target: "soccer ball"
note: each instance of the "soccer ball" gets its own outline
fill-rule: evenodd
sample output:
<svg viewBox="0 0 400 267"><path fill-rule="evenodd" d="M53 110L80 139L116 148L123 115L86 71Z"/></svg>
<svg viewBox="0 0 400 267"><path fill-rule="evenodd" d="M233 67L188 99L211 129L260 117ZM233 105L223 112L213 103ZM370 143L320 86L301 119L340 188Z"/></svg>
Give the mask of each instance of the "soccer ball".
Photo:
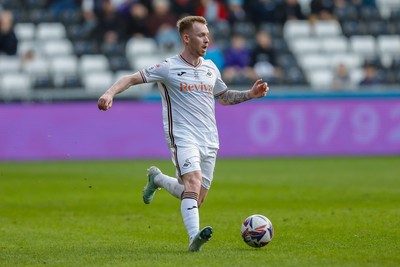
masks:
<svg viewBox="0 0 400 267"><path fill-rule="evenodd" d="M265 246L272 240L274 233L273 225L269 219L262 215L256 214L252 215L245 219L241 226L241 234L244 242L250 246L258 248Z"/></svg>

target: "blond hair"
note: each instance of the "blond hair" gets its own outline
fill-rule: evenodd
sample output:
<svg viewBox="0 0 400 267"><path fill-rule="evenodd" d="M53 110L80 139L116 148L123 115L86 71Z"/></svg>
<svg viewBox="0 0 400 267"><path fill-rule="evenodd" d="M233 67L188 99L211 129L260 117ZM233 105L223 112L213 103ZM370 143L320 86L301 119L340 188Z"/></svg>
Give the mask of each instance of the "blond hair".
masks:
<svg viewBox="0 0 400 267"><path fill-rule="evenodd" d="M203 23L201 24L207 25L207 21L204 17L200 16L186 16L178 21L177 23L177 27L180 34L181 35L186 31L192 28L193 28L193 24L196 22Z"/></svg>

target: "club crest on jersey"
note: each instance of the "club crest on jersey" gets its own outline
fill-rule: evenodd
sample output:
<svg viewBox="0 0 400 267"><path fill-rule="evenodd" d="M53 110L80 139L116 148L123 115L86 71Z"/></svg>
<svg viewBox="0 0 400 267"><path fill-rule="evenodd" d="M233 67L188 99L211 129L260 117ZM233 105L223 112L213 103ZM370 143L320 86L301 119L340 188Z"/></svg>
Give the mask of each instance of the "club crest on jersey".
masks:
<svg viewBox="0 0 400 267"><path fill-rule="evenodd" d="M213 76L211 71L210 70L209 68L206 74L207 77L211 78Z"/></svg>

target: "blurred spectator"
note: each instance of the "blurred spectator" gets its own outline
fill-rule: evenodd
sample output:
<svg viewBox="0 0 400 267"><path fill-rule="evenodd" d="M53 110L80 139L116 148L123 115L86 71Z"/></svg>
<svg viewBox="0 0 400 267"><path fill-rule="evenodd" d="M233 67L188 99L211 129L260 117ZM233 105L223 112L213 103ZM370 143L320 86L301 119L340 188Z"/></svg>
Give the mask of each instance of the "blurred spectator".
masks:
<svg viewBox="0 0 400 267"><path fill-rule="evenodd" d="M225 67L223 70L223 79L228 83L246 83L253 79L254 73L250 65L250 51L246 44L246 39L241 35L236 34L231 37L230 47L228 47L224 54L225 62Z"/></svg>
<svg viewBox="0 0 400 267"><path fill-rule="evenodd" d="M171 9L175 11L178 17L182 17L188 15L194 15L196 12L196 7L198 6L199 2L198 0L171 0Z"/></svg>
<svg viewBox="0 0 400 267"><path fill-rule="evenodd" d="M126 41L132 37L142 37L150 35L147 30L147 19L149 12L146 6L140 3L133 3L129 8L129 12L126 14L122 14L123 23L122 24L124 36L123 37Z"/></svg>
<svg viewBox="0 0 400 267"><path fill-rule="evenodd" d="M158 45L164 53L165 52L169 52L174 53L181 49L181 39L178 33L175 28L174 28L169 25L165 25L165 24L161 26L156 34L155 38Z"/></svg>
<svg viewBox="0 0 400 267"><path fill-rule="evenodd" d="M333 0L311 0L310 5L310 9L311 13L309 18L312 22L316 20L330 20L335 18L333 14L334 7Z"/></svg>
<svg viewBox="0 0 400 267"><path fill-rule="evenodd" d="M146 22L149 36L155 38L156 42L163 52L167 52L174 53L181 47L181 40L179 35L176 30L176 25L177 17L170 7L170 2L166 0L153 0L153 12L148 18Z"/></svg>
<svg viewBox="0 0 400 267"><path fill-rule="evenodd" d="M365 64L363 69L364 73L364 77L363 78L360 82L359 85L362 86L367 86L378 85L383 83L383 78L378 73L376 67L372 64L369 63Z"/></svg>
<svg viewBox="0 0 400 267"><path fill-rule="evenodd" d="M115 38L119 39L121 34L122 26L121 20L116 11L116 9L111 0L103 0L102 3L101 9L98 15L98 20L97 25L95 29L95 37L99 42L103 42L108 34L112 33L115 37Z"/></svg>
<svg viewBox="0 0 400 267"><path fill-rule="evenodd" d="M96 13L101 10L101 0L82 0L82 4L81 6L83 22L82 25L82 31L88 33L92 31L96 26L97 22L97 17Z"/></svg>
<svg viewBox="0 0 400 267"><path fill-rule="evenodd" d="M247 19L247 15L245 10L244 9L243 4L244 0L228 0L228 19L231 24L233 24L236 22L240 21L244 21Z"/></svg>
<svg viewBox="0 0 400 267"><path fill-rule="evenodd" d="M252 15L248 17L250 18L255 25L257 25L263 22L274 22L275 20L275 14L276 4L274 0L254 0L250 1L245 1L245 6L244 6L247 13Z"/></svg>
<svg viewBox="0 0 400 267"><path fill-rule="evenodd" d="M2 12L0 9L0 54L4 53L8 55L14 55L18 52L17 51L18 40L15 33L13 29L13 16L11 12L3 10Z"/></svg>
<svg viewBox="0 0 400 267"><path fill-rule="evenodd" d="M363 7L376 7L376 3L375 0L351 0L351 2L350 4L356 8L359 12Z"/></svg>
<svg viewBox="0 0 400 267"><path fill-rule="evenodd" d="M210 24L215 23L221 20L227 20L228 18L228 11L226 7L223 2L224 1L218 0L201 0L199 6L198 4L197 11L196 10L197 15L205 17Z"/></svg>
<svg viewBox="0 0 400 267"><path fill-rule="evenodd" d="M331 86L331 88L336 90L347 89L355 89L355 85L350 76L347 67L343 64L339 64L336 69L334 75Z"/></svg>
<svg viewBox="0 0 400 267"><path fill-rule="evenodd" d="M274 82L279 79L282 75L281 76L281 71L279 67L277 67L277 62L274 50L273 51L271 37L268 32L264 31L259 31L256 36L256 44L255 48L251 52L251 65L255 73L256 78L262 78L270 82Z"/></svg>
<svg viewBox="0 0 400 267"><path fill-rule="evenodd" d="M166 31L166 29L170 28L175 30L176 26L177 17L174 12L170 8L170 4L168 0L153 0L153 11L148 18L147 23L147 30L150 36L154 38L159 30Z"/></svg>
<svg viewBox="0 0 400 267"><path fill-rule="evenodd" d="M212 35L210 31L209 39L209 43L206 54L203 58L212 60L219 70L222 72L225 62L224 55L220 48L216 45L215 45L213 36Z"/></svg>
<svg viewBox="0 0 400 267"><path fill-rule="evenodd" d="M59 14L67 10L74 10L72 11L78 10L79 4L80 1L76 0L47 0L46 6L51 9L51 10L57 14Z"/></svg>
<svg viewBox="0 0 400 267"><path fill-rule="evenodd" d="M302 20L306 19L302 12L301 7L297 0L286 0L277 4L275 11L275 20L283 25L286 21L291 20Z"/></svg>

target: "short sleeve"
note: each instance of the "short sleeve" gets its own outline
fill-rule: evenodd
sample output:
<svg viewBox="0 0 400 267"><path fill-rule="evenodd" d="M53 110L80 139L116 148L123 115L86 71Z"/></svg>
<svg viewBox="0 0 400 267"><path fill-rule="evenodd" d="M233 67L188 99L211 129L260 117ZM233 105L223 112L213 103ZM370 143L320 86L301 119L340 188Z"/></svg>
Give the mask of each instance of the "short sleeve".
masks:
<svg viewBox="0 0 400 267"><path fill-rule="evenodd" d="M155 64L140 71L140 73L142 77L144 83L158 82L162 82L168 78L169 70L169 64L168 60L165 60L165 61Z"/></svg>
<svg viewBox="0 0 400 267"><path fill-rule="evenodd" d="M216 66L214 65L215 66L216 80L213 93L215 97L216 96L221 95L223 93L227 90L228 90L228 88L224 81L222 79L220 72Z"/></svg>

